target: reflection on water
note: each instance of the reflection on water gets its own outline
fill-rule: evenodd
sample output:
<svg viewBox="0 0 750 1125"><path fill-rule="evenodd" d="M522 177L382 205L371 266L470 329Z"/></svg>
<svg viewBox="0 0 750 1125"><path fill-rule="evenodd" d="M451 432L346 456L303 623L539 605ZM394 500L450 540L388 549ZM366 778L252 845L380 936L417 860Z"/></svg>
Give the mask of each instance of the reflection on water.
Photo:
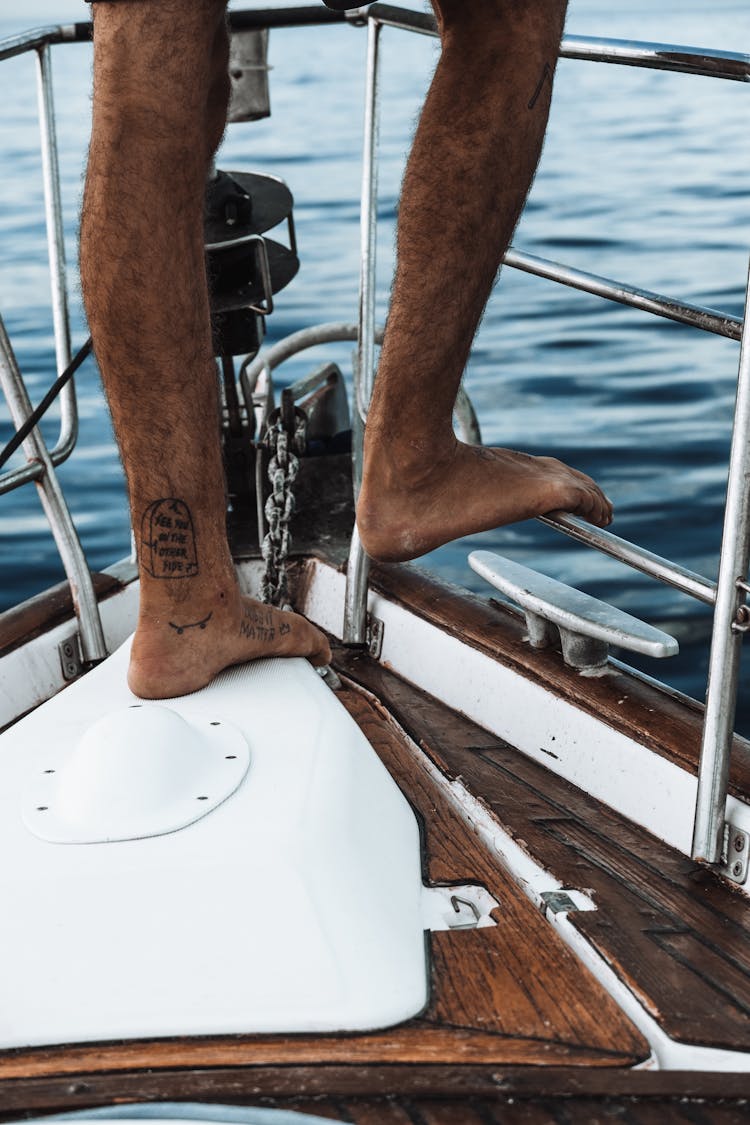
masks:
<svg viewBox="0 0 750 1125"><path fill-rule="evenodd" d="M594 475L616 502L615 532L715 578L738 352L737 344L596 300L506 268L488 309L465 377L487 441L555 455ZM527 251L740 315L749 249L745 88L737 84L563 60L542 165L514 242ZM286 178L294 192L302 269L282 295L268 324L270 341L320 320L355 319L358 267L358 168L364 35L348 27L318 33L296 29L272 34L272 119L230 128L220 163L225 167L252 167ZM0 116L0 305L36 401L52 375L52 338L46 272L32 62L19 58L3 65L3 104ZM453 581L481 590L465 559L473 547L490 548L538 566L678 635L683 654L663 668L650 663L648 670L699 696L703 693L710 619L706 609L601 556L584 551L537 524L525 524L466 539L432 554L425 563ZM81 449L61 473L91 564L98 568L129 551L129 533L122 480L95 372L89 363L80 375ZM379 271L379 319L385 314L392 263L394 214L407 142L436 53L432 41L386 31L384 69L387 93L381 132ZM710 27L702 4L629 4L625 14L593 0L573 4L569 31L633 37L637 18L640 38L664 38L670 9L681 14L680 41L722 46L749 41L747 8L731 0L711 6ZM75 342L85 337L75 274L75 230L88 121L89 48L77 45L57 51L54 61ZM5 607L58 579L60 569L28 488L0 500L0 604ZM290 381L318 361L318 353L284 368ZM349 345L323 353L349 367ZM458 289L469 262L448 263ZM4 407L0 414L0 440L11 432ZM43 427L53 441L57 422Z"/></svg>

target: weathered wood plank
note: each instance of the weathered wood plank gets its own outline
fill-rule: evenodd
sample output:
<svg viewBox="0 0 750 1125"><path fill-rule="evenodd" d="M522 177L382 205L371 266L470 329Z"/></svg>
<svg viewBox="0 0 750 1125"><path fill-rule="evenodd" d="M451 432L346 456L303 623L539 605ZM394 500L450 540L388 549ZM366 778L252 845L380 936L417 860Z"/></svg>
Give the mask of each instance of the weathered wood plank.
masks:
<svg viewBox="0 0 750 1125"><path fill-rule="evenodd" d="M391 1066L258 1066L203 1070L185 1069L82 1074L75 1079L52 1077L0 1081L0 1119L23 1110L34 1111L81 1108L118 1102L186 1100L235 1102L254 1105L261 1099L311 1112L331 1106L333 1097L338 1113L347 1102L338 1099L375 1100L380 1105L396 1098L401 1106L418 1105L422 1099L444 1099L461 1108L471 1099L503 1107L509 1100L554 1097L602 1099L642 1098L650 1104L697 1098L719 1105L730 1100L747 1114L750 1096L750 1074L605 1069L453 1066Z"/></svg>
<svg viewBox="0 0 750 1125"><path fill-rule="evenodd" d="M282 1063L297 1066L399 1062L428 1064L471 1063L521 1064L604 1066L632 1063L634 1054L625 1048L633 1041L626 1028L623 1046L606 1050L600 1047L579 1046L546 1038L489 1033L459 1026L440 1026L428 1020L417 1020L387 1031L361 1035L320 1036L247 1036L183 1039L164 1041L139 1041L0 1053L0 1079L49 1075L75 1075L103 1070L118 1071L181 1067L271 1066Z"/></svg>
<svg viewBox="0 0 750 1125"><path fill-rule="evenodd" d="M0 657L73 616L74 609L68 582L63 582L11 609L0 614ZM97 599L108 596L121 589L121 583L115 578L105 573L93 572L92 579Z"/></svg>
<svg viewBox="0 0 750 1125"><path fill-rule="evenodd" d="M89 1075L74 1083L48 1078L0 1083L0 1120L17 1120L19 1113L77 1109L128 1102L197 1101L269 1106L361 1125L463 1125L467 1114L478 1114L482 1125L502 1125L528 1121L540 1125L619 1121L634 1125L741 1125L750 1115L750 1080L749 1075L608 1070L594 1071L525 1068L502 1075L503 1090L498 1089L500 1077L494 1068L419 1068L394 1066L363 1069L351 1067L305 1069L290 1067L201 1072L181 1071L119 1075Z"/></svg>
<svg viewBox="0 0 750 1125"><path fill-rule="evenodd" d="M428 872L433 882L480 882L501 902L495 928L432 935L435 958L435 1001L430 1015L441 1023L471 1028L480 1026L508 1036L537 1036L540 1044L566 1043L573 1046L648 1056L648 1047L612 999L579 962L507 873L503 872L435 784L423 763L417 760L383 711L351 692L341 692L341 698L410 800L423 815Z"/></svg>
<svg viewBox="0 0 750 1125"><path fill-rule="evenodd" d="M714 876L603 805L361 655L341 654L341 665L388 704L396 718L449 777L459 776L472 792L479 796L507 831L566 885L588 890L598 905L597 911L570 914L570 920L602 954L669 1035L679 1041L739 1050L750 1050L750 905L745 897L727 888Z"/></svg>

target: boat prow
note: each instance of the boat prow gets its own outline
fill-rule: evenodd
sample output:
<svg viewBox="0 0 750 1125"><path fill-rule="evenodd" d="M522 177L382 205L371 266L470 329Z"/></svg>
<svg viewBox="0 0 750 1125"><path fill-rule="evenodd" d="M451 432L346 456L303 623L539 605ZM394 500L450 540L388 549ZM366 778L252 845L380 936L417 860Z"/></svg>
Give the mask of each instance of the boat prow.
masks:
<svg viewBox="0 0 750 1125"><path fill-rule="evenodd" d="M14 860L1 879L7 914L3 948L17 970L2 983L0 1042L2 1048L125 1037L371 1029L399 1022L418 1013L428 1000L419 831L413 812L354 721L306 661L274 659L231 668L200 692L153 704L130 694L125 677L129 644L5 733L0 764L0 849ZM29 980L35 981L34 1002L29 1004Z"/></svg>

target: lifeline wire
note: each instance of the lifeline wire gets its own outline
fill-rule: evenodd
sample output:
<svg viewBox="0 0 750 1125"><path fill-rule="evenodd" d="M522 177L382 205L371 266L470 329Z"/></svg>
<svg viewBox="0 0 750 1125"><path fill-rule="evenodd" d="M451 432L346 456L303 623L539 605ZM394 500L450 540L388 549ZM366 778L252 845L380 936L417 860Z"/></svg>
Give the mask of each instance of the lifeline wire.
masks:
<svg viewBox="0 0 750 1125"><path fill-rule="evenodd" d="M52 385L42 400L0 453L0 469L4 465L38 423L47 410L63 388L92 351L92 341L90 336L68 366Z"/></svg>

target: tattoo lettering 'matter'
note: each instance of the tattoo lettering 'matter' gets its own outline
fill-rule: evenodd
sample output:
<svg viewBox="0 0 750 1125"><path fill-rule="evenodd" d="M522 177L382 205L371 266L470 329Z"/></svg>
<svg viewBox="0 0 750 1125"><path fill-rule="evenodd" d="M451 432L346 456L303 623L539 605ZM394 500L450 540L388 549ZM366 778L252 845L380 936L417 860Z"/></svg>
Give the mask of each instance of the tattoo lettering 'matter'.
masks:
<svg viewBox="0 0 750 1125"><path fill-rule="evenodd" d="M247 606L243 607L243 619L240 623L240 635L246 639L253 640L263 643L268 643L274 641L276 634L274 623L274 614L272 610Z"/></svg>
<svg viewBox="0 0 750 1125"><path fill-rule="evenodd" d="M527 105L528 110L533 109L537 103L541 95L545 82L549 82L550 88L552 85L552 69L549 63L545 63L540 80L532 96Z"/></svg>
<svg viewBox="0 0 750 1125"><path fill-rule="evenodd" d="M141 535L141 564L152 577L162 579L191 577L199 572L195 534L191 514L187 504L177 498L162 498L149 505L142 516Z"/></svg>

